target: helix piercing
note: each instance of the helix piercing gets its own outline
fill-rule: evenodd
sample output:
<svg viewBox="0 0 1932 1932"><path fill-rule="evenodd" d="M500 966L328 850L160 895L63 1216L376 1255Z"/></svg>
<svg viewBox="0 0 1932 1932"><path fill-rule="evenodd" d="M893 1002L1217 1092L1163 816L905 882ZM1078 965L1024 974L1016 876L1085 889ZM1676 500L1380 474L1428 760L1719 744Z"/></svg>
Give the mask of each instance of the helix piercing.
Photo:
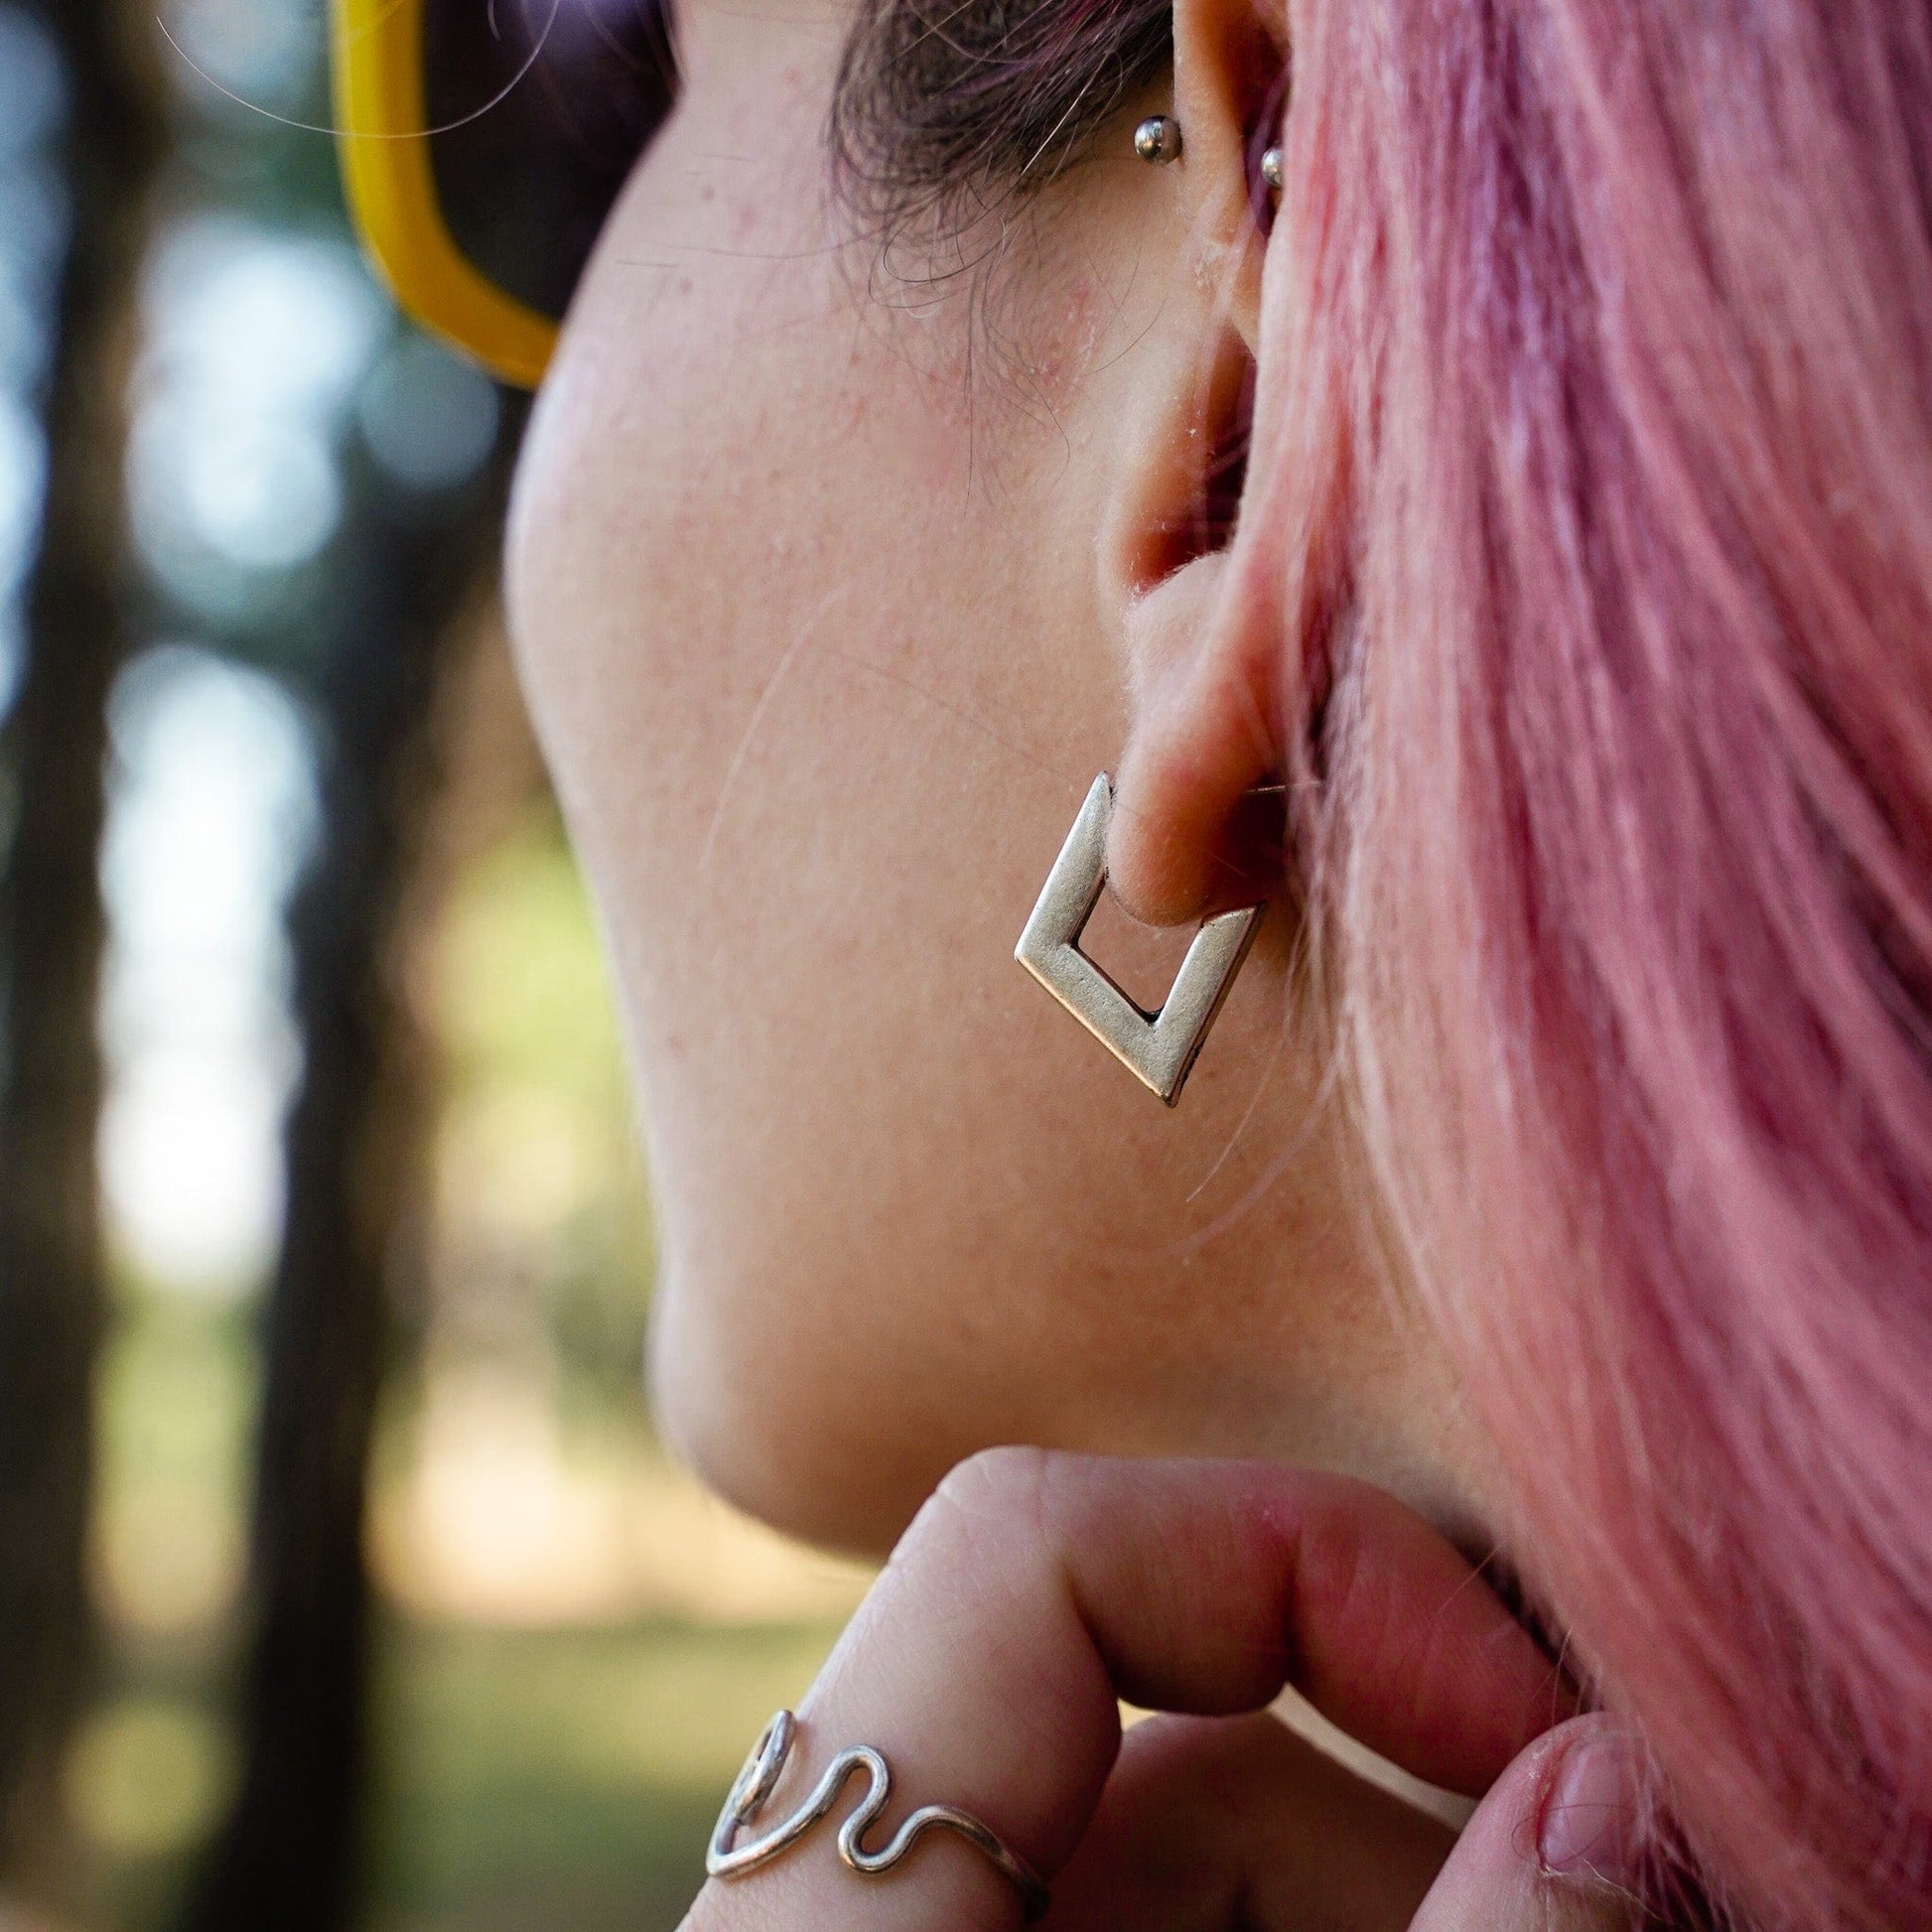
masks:
<svg viewBox="0 0 1932 1932"><path fill-rule="evenodd" d="M1283 190L1285 182L1284 157L1281 146L1272 146L1261 156L1260 169L1263 180L1271 190L1278 194Z"/></svg>
<svg viewBox="0 0 1932 1932"><path fill-rule="evenodd" d="M1182 149L1182 131L1177 121L1166 114L1147 117L1137 127L1134 134L1134 149L1140 159L1152 165L1166 165L1179 159Z"/></svg>

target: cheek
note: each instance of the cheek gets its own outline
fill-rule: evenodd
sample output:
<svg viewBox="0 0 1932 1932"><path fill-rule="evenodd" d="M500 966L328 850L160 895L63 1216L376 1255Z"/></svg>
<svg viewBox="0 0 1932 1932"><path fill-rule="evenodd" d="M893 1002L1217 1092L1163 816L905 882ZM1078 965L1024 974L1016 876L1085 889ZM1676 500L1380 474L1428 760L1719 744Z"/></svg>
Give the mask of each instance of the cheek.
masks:
<svg viewBox="0 0 1932 1932"><path fill-rule="evenodd" d="M1099 285L1056 288L1020 387L1052 407L1005 411L966 378L969 303L908 320L876 306L825 230L818 183L719 158L816 152L823 105L772 82L768 105L689 100L614 219L533 423L512 521L510 597L527 688L606 925L638 1077L663 1252L653 1374L665 1428L720 1488L780 1526L829 1543L884 1547L949 1464L1001 1440L1120 1449L1280 1452L1341 1463L1354 1326L1377 1322L1375 1299L1335 1254L1319 1309L1283 1343L1282 1256L1332 1252L1334 1170L1309 1154L1265 1189L1247 1146L1296 1143L1321 1070L1284 1070L1282 973L1259 959L1242 978L1180 1114L1152 1105L1013 965L1012 947L1080 798L1120 746L1119 673L1092 545L1120 454L1122 345L1147 325Z"/></svg>
<svg viewBox="0 0 1932 1932"><path fill-rule="evenodd" d="M928 1474L971 1447L956 1356L1019 1274L997 1257L999 1120L971 1104L1009 1007L1026 1001L1010 952L1055 829L1012 845L1006 835L1020 788L1060 817L1052 761L1092 767L1105 740L1107 669L1084 596L1044 609L1013 560L1026 550L988 498L960 382L963 349L936 327L889 341L821 232L744 208L744 188L701 172L688 149L732 147L691 122L642 172L592 272L533 424L516 494L509 551L513 624L529 695L606 924L638 1076L665 1261L654 1335L658 1407L667 1430L719 1485L767 1517L847 1543L888 1535ZM758 226L731 255L663 248L683 229ZM976 1253L1001 1286L973 1314L961 1306L953 1265ZM1092 745L1055 745L1054 713L1101 722ZM883 1384L867 1452L854 1452L851 1425Z"/></svg>
<svg viewBox="0 0 1932 1932"><path fill-rule="evenodd" d="M765 638L809 636L841 570L851 503L853 429L877 409L877 396L851 377L844 290L801 197L731 158L784 147L783 90L775 124L759 135L741 125L732 101L688 100L628 189L588 275L530 428L512 506L508 576L513 627L527 688L576 831L620 943L646 876L657 913L690 897L694 835L710 872L703 817L716 806L730 750L772 667L760 655ZM841 452L841 490L826 491L826 450ZM795 104L789 135L810 144L810 114Z"/></svg>

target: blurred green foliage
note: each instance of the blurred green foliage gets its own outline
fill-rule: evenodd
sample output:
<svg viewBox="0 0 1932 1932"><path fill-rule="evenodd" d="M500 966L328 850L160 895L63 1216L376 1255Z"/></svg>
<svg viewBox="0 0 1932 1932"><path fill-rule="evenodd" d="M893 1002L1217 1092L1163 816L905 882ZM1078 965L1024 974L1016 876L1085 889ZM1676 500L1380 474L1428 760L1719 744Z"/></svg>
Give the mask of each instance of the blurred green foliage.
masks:
<svg viewBox="0 0 1932 1932"><path fill-rule="evenodd" d="M834 1632L826 1625L729 1629L661 1621L625 1629L553 1632L398 1629L386 1647L385 1801L380 1805L375 1927L402 1931L550 1932L554 1927L671 1932L702 1880L704 1846L741 1757L776 1707L796 1702L817 1670Z"/></svg>
<svg viewBox="0 0 1932 1932"><path fill-rule="evenodd" d="M475 1457L466 1490L446 1466L479 1448L530 1460L519 1502L580 1507L575 1554L613 1521L641 1549L571 1596L462 1596L462 1564L385 1547L372 1715L376 1779L367 1815L372 1932L652 1932L675 1925L698 1882L710 1825L743 1752L776 1705L799 1697L831 1643L843 1582L786 1574L787 1554L706 1513L651 1442L640 1371L655 1247L617 1025L588 897L530 755L530 771L497 784L488 832L425 842L460 855L398 970L432 1069L420 1307L400 1310L375 1453L370 1539L442 1529L452 1549L477 1526L431 1519L453 1492L483 1496L483 1534L520 1560L492 1481L509 1462ZM264 1173L274 1170L274 1102L301 1070L279 918L307 863L342 720L329 713L330 671L369 638L382 576L406 580L424 531L483 528L494 511L489 460L515 419L480 376L403 323L352 252L328 136L288 123L328 119L322 0L166 0L125 10L168 123L140 288L126 318L130 553L122 576L135 655L119 681L111 802L121 829L143 814L166 835L126 843L137 878L114 899L107 1070L114 1089L147 1107L166 1199L198 1211L177 1177L229 1172L207 1121L248 1073L271 1093L252 1129ZM99 1464L90 1564L108 1640L96 1695L65 1761L69 1866L40 1890L61 1925L161 1932L236 1786L238 1672L249 1612L243 1575L261 1369L261 1253L221 1273L167 1265L125 1214L113 1219L114 1319L94 1392ZM127 781L142 759L130 721L164 684L178 693L176 769L254 763L212 812L167 811L216 794ZM247 819L288 811L282 866L264 886L210 821ZM217 891L203 926L180 916L199 875L252 904L267 938L226 931ZM62 188L45 156L38 175L17 165L0 203L60 211ZM429 1429L439 1399L474 1384L495 1405L444 1401L463 1428ZM262 757L271 714L286 714L284 772ZM240 664L276 701L225 703ZM0 324L25 273L0 261ZM473 809L461 784L424 810ZM187 1084L134 1077L156 1063Z"/></svg>
<svg viewBox="0 0 1932 1932"><path fill-rule="evenodd" d="M802 1695L837 1631L836 1620L793 1620L719 1626L661 1615L530 1630L387 1614L379 1636L368 1922L375 1932L670 1932L701 1879L704 1842L742 1754L773 1709ZM456 879L429 944L429 1010L441 1058L438 1222L479 1218L527 1254L528 1315L545 1351L516 1372L536 1375L565 1435L587 1430L585 1454L608 1466L611 1431L647 1432L638 1368L651 1259L647 1199L637 1162L617 1027L585 890L548 801L537 801ZM98 1403L103 1463L97 1539L100 1587L117 1631L111 1682L71 1753L69 1803L90 1849L70 1901L77 1917L138 1932L161 1927L197 1845L218 1816L235 1772L225 1716L239 1592L257 1343L250 1307L143 1283L128 1263ZM405 1482L425 1380L412 1374L394 1388L378 1468L382 1486Z"/></svg>
<svg viewBox="0 0 1932 1932"><path fill-rule="evenodd" d="M444 1075L440 1145L443 1211L450 1220L488 1218L500 1241L520 1242L528 1256L527 1289L540 1305L564 1413L641 1419L641 1352L654 1248L620 1034L586 889L549 800L533 803L508 835L468 869L450 897L437 947L436 1004Z"/></svg>

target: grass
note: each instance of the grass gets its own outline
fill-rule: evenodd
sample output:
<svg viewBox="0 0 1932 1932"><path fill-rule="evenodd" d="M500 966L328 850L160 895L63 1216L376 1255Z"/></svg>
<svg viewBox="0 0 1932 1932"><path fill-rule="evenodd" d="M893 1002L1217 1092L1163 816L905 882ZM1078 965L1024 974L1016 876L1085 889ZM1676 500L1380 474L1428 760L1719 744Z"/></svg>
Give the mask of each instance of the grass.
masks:
<svg viewBox="0 0 1932 1932"><path fill-rule="evenodd" d="M365 1932L672 1932L701 1882L704 1848L733 1775L771 1711L802 1696L837 1633L833 1624L730 1628L657 1621L618 1628L523 1631L432 1626L389 1620L379 1637L372 1707L375 1761L368 1800ZM58 1901L62 1923L166 1932L233 1774L232 1752L206 1660L178 1643L149 1641L122 1651L113 1681L78 1743L69 1782L84 1786L91 1848Z"/></svg>
<svg viewBox="0 0 1932 1932"><path fill-rule="evenodd" d="M837 1633L831 1626L712 1628L660 1622L620 1629L525 1632L391 1626L383 1646L377 1704L380 1719L371 1924L375 1932L671 1932L701 1881L704 1845L733 1775L770 1712L802 1695Z"/></svg>
<svg viewBox="0 0 1932 1932"><path fill-rule="evenodd" d="M704 1845L733 1774L770 1712L802 1695L837 1633L835 1621L706 1624L661 1617L616 1625L520 1629L413 1620L393 1611L379 1623L370 1713L375 1766L368 1798L367 1932L660 1932L676 1927L701 1877ZM253 1341L247 1310L129 1293L101 1386L102 1494L94 1557L112 1637L97 1700L75 1740L63 1788L76 1833L72 1863L58 1885L61 1922L130 1932L164 1932L201 1848L225 1807L237 1765L228 1722L242 1622L238 1601L247 1447L253 1407Z"/></svg>
<svg viewBox="0 0 1932 1932"><path fill-rule="evenodd" d="M709 1830L742 1757L773 1710L801 1696L836 1634L833 1623L776 1620L816 1614L822 1597L740 1592L717 1613L752 1607L771 1620L755 1628L657 1618L613 1626L511 1628L412 1619L394 1607L380 1624L372 1689L366 1932L670 1932L698 1886ZM587 898L551 818L538 815L469 870L452 897L436 958L432 1006L443 1070L432 1212L454 1289L432 1317L537 1389L576 1456L598 1434L644 1438L637 1365L650 1266L649 1214L632 1141L618 1035ZM99 1387L100 1483L93 1563L107 1645L98 1697L77 1736L63 1786L74 1852L62 1883L62 1923L123 1932L167 1932L183 1885L229 1800L237 1770L232 1705L248 1613L242 1572L258 1369L255 1300L245 1294L187 1295L142 1278L138 1256L124 1255L117 1318ZM435 1355L436 1332L390 1390L385 1423L412 1415ZM377 1448L376 1482L399 1481L410 1433L396 1425ZM424 1613L534 1614L396 1593ZM484 1489L483 1521L496 1546L510 1549L498 1489ZM528 1284L520 1320L505 1324L500 1280ZM711 1599L686 1591L623 1599L698 1606ZM474 1281L476 1253L496 1259Z"/></svg>

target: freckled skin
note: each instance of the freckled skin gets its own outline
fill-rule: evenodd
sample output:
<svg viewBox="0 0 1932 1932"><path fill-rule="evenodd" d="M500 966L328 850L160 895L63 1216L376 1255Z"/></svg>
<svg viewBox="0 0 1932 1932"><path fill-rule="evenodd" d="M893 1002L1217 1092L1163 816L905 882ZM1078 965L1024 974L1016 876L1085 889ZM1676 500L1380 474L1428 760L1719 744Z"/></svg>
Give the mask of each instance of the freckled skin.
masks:
<svg viewBox="0 0 1932 1932"><path fill-rule="evenodd" d="M653 1383L667 1431L721 1489L792 1532L853 1549L883 1551L948 1465L1005 1440L1109 1450L1271 1454L1365 1473L1458 1526L1480 1508L1441 1361L1367 1264L1352 1208L1354 1160L1332 1109L1317 1104L1326 1041L1290 995L1285 918L1273 917L1175 1113L1154 1103L1012 963L1015 939L1092 776L1118 758L1125 714L1125 616L1095 557L1120 481L1160 438L1178 445L1215 297L1168 179L1131 158L1135 106L1017 231L990 282L937 297L897 283L844 233L824 182L821 134L845 8L776 0L752 14L698 0L684 10L686 95L609 226L534 422L513 515L510 592L524 677L601 908L627 1025L663 1234ZM1173 949L1116 921L1122 974L1159 977Z"/></svg>

